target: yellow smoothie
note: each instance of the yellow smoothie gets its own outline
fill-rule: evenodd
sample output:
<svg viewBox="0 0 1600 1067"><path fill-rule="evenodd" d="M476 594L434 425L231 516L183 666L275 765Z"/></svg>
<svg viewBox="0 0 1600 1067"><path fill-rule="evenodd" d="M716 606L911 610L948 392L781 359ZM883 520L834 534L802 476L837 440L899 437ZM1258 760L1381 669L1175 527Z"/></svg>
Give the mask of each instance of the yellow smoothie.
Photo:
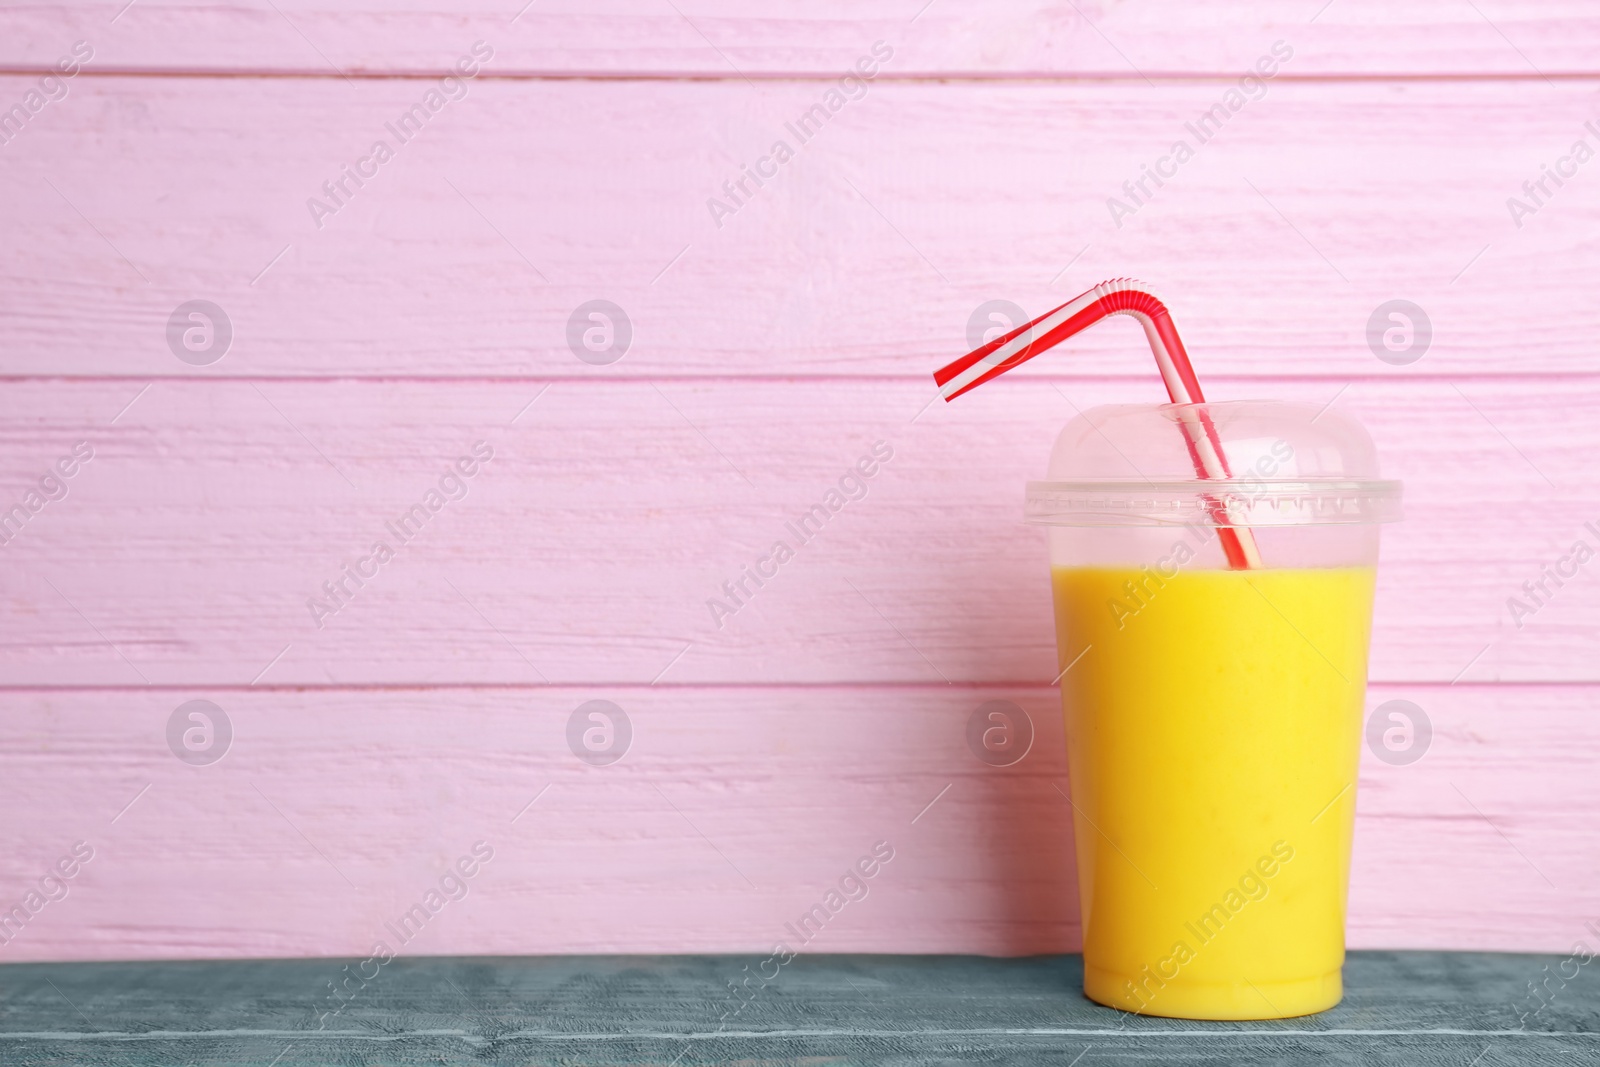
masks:
<svg viewBox="0 0 1600 1067"><path fill-rule="evenodd" d="M1341 1000L1345 911L1374 579L1373 567L1237 571L1196 569L1163 575L1152 569L1056 567L1053 576L1060 667L1077 660L1062 680L1083 927L1086 995L1101 1003L1144 1014L1203 1019L1282 1018L1324 1010Z"/></svg>

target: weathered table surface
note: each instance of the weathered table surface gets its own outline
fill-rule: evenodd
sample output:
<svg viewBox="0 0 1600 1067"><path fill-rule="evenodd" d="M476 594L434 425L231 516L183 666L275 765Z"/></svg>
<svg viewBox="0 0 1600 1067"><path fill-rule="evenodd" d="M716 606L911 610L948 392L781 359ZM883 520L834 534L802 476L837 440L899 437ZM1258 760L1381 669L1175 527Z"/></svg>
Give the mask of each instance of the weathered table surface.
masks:
<svg viewBox="0 0 1600 1067"><path fill-rule="evenodd" d="M729 983L760 971L760 957L613 957L400 959L364 967L374 977L342 1005L329 997L330 982L346 977L344 960L43 964L0 966L0 1064L172 1065L429 1064L840 1063L889 1064L993 1063L1332 1064L1482 1067L1510 1064L1600 1064L1600 961L1579 967L1570 982L1550 977L1543 1010L1527 987L1561 971L1560 957L1479 953L1369 952L1350 956L1344 1004L1320 1016L1264 1023L1199 1023L1130 1016L1090 1004L1080 994L1081 962L1077 956L1003 960L971 957L815 956L795 958L766 986L733 1000Z"/></svg>

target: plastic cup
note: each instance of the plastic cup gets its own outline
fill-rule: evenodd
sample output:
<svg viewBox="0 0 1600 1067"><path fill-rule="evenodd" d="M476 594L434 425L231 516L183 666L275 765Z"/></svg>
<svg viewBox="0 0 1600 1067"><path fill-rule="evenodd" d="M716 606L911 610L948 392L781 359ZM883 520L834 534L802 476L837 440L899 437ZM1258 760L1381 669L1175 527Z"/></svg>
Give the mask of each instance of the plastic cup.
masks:
<svg viewBox="0 0 1600 1067"><path fill-rule="evenodd" d="M1194 1019L1279 1019L1328 1009L1342 997L1345 916L1379 524L1399 518L1399 484L1380 480L1372 442L1360 424L1330 410L1283 402L1208 403L1095 407L1067 424L1056 441L1047 482L1029 483L1027 521L1047 525L1073 807L1087 997L1131 1012ZM1233 474L1226 480L1197 479L1182 425L1208 416ZM1262 566L1229 567L1215 521L1220 501L1231 524L1250 529Z"/></svg>

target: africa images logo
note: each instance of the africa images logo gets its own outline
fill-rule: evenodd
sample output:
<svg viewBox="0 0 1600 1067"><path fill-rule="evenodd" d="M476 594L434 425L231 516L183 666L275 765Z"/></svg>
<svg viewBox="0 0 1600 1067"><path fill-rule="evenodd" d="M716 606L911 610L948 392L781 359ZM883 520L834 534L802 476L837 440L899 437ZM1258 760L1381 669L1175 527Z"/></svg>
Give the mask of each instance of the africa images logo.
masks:
<svg viewBox="0 0 1600 1067"><path fill-rule="evenodd" d="M395 158L399 149L417 137L430 120L444 109L448 103L465 99L468 93L468 82L480 72L480 64L489 62L494 56L493 48L479 39L471 47L471 55L459 57L454 67L457 74L447 75L425 91L420 101L412 104L392 121L384 123L384 129L393 139L378 138L371 144L367 153L355 160L354 165L341 164L338 175L324 182L321 189L324 198L309 197L306 202L311 219L318 231L325 227L325 218L338 214L367 183L379 175L381 167Z"/></svg>
<svg viewBox="0 0 1600 1067"><path fill-rule="evenodd" d="M819 101L797 116L794 122L784 122L784 128L799 147L803 147L819 133L828 122L850 102L864 98L882 63L894 57L894 49L883 40L873 42L870 56L859 56L853 68L837 79L836 85L826 90ZM796 157L796 150L784 138L777 138L769 148L768 153L758 158L754 167L741 163L741 172L738 177L724 181L721 190L726 198L708 197L706 204L712 220L719 230L724 224L724 219L737 213L770 181L778 177L781 168Z"/></svg>

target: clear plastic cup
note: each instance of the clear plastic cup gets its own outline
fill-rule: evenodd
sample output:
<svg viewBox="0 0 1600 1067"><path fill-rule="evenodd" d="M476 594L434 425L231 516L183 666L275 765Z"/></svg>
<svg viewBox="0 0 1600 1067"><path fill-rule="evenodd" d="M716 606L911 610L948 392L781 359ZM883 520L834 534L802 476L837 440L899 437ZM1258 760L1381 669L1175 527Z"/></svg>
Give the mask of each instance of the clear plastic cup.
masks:
<svg viewBox="0 0 1600 1067"><path fill-rule="evenodd" d="M1086 996L1132 1012L1197 1019L1282 1018L1325 1010L1341 1000L1346 902L1379 524L1399 519L1399 483L1380 480L1374 447L1362 426L1337 412L1286 402L1244 401L1187 405L1119 405L1092 409L1067 424L1056 441L1047 481L1028 484L1027 521L1048 526L1081 902ZM1183 425L1198 415L1213 424L1232 476L1225 480L1197 480ZM1229 569L1213 517L1220 513L1254 540L1261 568Z"/></svg>

